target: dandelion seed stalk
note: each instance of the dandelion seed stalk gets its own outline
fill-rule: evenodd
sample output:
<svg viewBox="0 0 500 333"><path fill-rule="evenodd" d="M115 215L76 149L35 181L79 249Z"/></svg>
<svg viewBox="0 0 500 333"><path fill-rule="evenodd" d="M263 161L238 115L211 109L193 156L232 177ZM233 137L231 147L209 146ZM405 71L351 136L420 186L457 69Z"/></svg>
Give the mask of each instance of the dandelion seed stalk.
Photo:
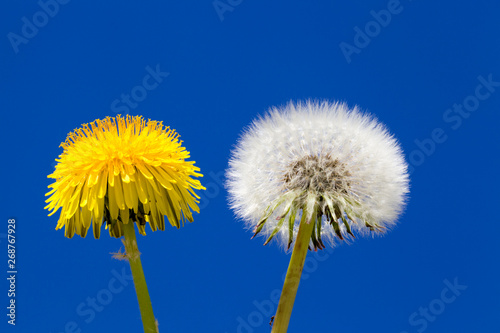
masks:
<svg viewBox="0 0 500 333"><path fill-rule="evenodd" d="M124 223L124 234L125 240L124 242L128 261L129 261L132 273L140 310L142 320L145 333L150 333L148 332L156 333L157 331L152 305L145 278L136 239L134 224L131 220L128 223Z"/></svg>
<svg viewBox="0 0 500 333"><path fill-rule="evenodd" d="M306 221L304 213L301 221L287 272L276 315L273 322L272 333L282 333L287 331L297 291L299 286L300 280L306 257L312 233L315 225L313 221Z"/></svg>
<svg viewBox="0 0 500 333"><path fill-rule="evenodd" d="M281 108L273 108L263 117L259 118L245 131L232 154L227 175L231 206L235 212L254 232L254 237L258 235L266 237L265 246L275 239L287 249L294 247L282 292L272 331L274 333L285 333L288 326L308 248L315 251L325 249L328 243L333 246L342 242L350 242L359 236L373 236L384 233L395 224L406 203L409 181L406 164L400 145L384 126L373 117L360 111L357 107L349 109L346 104L308 101L304 103L291 103Z"/></svg>

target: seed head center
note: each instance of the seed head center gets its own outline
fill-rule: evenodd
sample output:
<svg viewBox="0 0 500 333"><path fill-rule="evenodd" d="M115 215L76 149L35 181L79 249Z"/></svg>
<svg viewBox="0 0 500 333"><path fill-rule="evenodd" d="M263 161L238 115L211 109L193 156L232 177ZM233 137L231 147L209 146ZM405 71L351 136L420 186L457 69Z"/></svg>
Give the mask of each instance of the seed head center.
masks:
<svg viewBox="0 0 500 333"><path fill-rule="evenodd" d="M344 194L348 193L350 185L348 180L350 175L343 164L338 159L334 159L329 155L309 155L290 164L283 179L286 190L313 190L322 193L328 192L333 193Z"/></svg>

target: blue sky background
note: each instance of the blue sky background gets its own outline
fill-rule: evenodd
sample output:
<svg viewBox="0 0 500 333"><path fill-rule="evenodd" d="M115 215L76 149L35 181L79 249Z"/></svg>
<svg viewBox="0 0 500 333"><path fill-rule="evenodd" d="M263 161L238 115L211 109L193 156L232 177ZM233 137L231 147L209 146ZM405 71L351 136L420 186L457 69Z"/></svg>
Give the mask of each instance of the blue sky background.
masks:
<svg viewBox="0 0 500 333"><path fill-rule="evenodd" d="M399 138L412 168L410 202L397 227L383 238L367 239L309 256L288 332L410 332L500 332L500 271L498 267L500 222L497 211L500 202L498 168L499 159L500 53L499 5L490 1L346 1L261 1L219 0L219 13L211 1L140 2L136 1L61 1L56 9L52 0L7 2L0 14L0 92L3 192L3 207L0 241L2 276L7 276L6 230L8 217L17 220L17 326L7 325L7 281L0 283L1 332L140 332L142 328L135 293L126 262L113 260L109 253L119 250L121 242L108 236L66 239L61 231L54 230L58 218L43 210L50 174L67 133L84 123L125 111L161 121L177 130L204 176L201 214L195 216L195 222L179 230L172 228L138 238L145 271L160 332L269 332L268 319L275 310L273 298L280 289L290 256L274 243L264 247L262 238L253 239L229 209L222 179L229 155L243 127L271 106L308 98L346 101L374 113ZM139 91L148 68L166 73L144 99L126 109L120 95ZM96 297L96 311L86 302ZM447 284L460 285L453 293ZM461 114L456 110L465 103Z"/></svg>

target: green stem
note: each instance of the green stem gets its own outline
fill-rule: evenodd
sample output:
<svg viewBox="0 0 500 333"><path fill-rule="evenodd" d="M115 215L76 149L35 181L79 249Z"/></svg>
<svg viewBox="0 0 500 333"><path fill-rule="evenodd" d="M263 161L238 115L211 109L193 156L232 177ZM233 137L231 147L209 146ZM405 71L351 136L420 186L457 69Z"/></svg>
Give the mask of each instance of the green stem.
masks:
<svg viewBox="0 0 500 333"><path fill-rule="evenodd" d="M314 226L314 220L308 221L302 218L297 236L287 272L276 315L273 322L272 333L283 333L287 332L289 322L301 276L310 241Z"/></svg>
<svg viewBox="0 0 500 333"><path fill-rule="evenodd" d="M142 319L144 330L145 333L158 333L157 329L154 314L143 270L140 258L140 253L137 246L135 231L134 222L130 221L123 225L125 241L124 241L127 257L130 264L132 273L137 296Z"/></svg>

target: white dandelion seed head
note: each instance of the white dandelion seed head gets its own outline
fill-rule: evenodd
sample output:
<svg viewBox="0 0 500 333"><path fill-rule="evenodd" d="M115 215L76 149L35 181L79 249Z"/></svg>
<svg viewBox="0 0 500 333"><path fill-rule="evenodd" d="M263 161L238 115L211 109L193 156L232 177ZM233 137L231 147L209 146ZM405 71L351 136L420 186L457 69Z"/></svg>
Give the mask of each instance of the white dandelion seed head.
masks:
<svg viewBox="0 0 500 333"><path fill-rule="evenodd" d="M273 108L263 117L256 119L244 133L232 154L227 175L231 206L239 217L243 219L248 227L270 239L274 236L289 248L295 238L303 213L309 214L307 220L313 219L316 226L311 241L315 249L324 247L322 240L327 239L333 246L339 239L350 240L356 235L381 233L395 224L404 207L409 189L407 167L400 145L384 126L370 115L360 112L358 108L349 109L346 104L308 101L303 103L292 103L280 108Z"/></svg>

